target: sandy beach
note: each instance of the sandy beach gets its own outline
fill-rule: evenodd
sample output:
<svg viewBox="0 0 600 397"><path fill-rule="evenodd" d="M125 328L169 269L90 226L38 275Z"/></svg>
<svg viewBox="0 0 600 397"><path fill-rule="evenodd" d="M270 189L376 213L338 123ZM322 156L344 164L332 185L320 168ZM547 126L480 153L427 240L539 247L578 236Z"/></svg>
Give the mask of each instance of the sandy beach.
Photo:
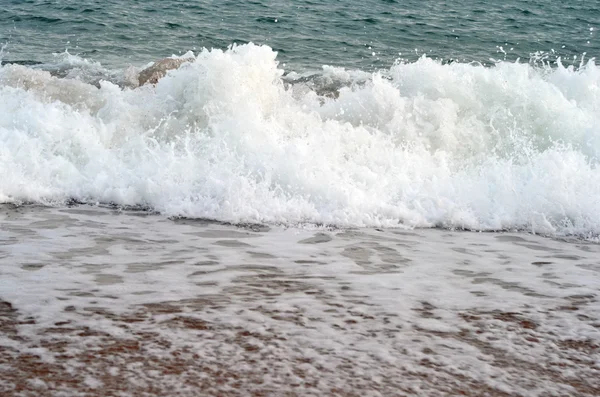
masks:
<svg viewBox="0 0 600 397"><path fill-rule="evenodd" d="M600 397L600 24L600 2L506 0L502 1L240 1L10 0L0 6L0 397L51 397L346 396Z"/></svg>
<svg viewBox="0 0 600 397"><path fill-rule="evenodd" d="M321 396L326 395L349 396L597 396L600 392L600 364L599 245L578 241L563 241L522 233L478 233L441 230L321 229L309 230L260 225L236 226L198 220L171 219L149 213L88 206L67 208L19 207L4 205L0 214L0 391L2 396Z"/></svg>

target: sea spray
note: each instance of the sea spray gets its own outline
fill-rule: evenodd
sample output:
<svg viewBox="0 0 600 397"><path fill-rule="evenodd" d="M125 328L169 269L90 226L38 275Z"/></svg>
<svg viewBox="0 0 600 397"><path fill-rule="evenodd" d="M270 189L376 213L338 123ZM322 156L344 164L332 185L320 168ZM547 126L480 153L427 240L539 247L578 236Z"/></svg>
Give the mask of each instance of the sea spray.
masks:
<svg viewBox="0 0 600 397"><path fill-rule="evenodd" d="M122 82L131 80L131 72L106 71L103 79L96 78L102 66L79 59L63 78L38 68L7 64L0 69L0 201L5 202L63 203L71 198L82 202L145 206L172 216L200 217L232 222L271 222L285 224L329 224L339 226L395 226L464 228L478 230L522 229L539 233L592 236L600 234L600 171L597 166L600 149L600 73L593 61L577 69L559 64L553 68L501 61L492 67L454 62L448 65L425 57L373 74L328 67L316 79L294 79L293 73L285 75L270 47L247 44L223 50L202 50L193 61L171 71L156 84L135 88ZM331 83L325 91L314 87L317 79Z"/></svg>

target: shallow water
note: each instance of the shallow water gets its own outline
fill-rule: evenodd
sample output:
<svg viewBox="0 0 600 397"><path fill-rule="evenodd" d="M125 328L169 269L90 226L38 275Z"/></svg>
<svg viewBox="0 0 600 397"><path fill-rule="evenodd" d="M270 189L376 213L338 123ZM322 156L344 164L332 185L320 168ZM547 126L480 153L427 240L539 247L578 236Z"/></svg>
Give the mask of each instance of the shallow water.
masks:
<svg viewBox="0 0 600 397"><path fill-rule="evenodd" d="M41 395L137 395L218 395L420 395L461 394L481 396L597 395L600 390L600 311L599 296L600 246L580 241L561 241L520 233L470 233L439 230L363 229L297 229L253 224L237 226L200 220L173 219L138 211L126 211L90 206L56 208L3 206L1 210L0 249L0 365L2 394Z"/></svg>
<svg viewBox="0 0 600 397"><path fill-rule="evenodd" d="M160 2L10 0L0 10L0 374L0 395L26 396L286 395L395 396L532 396L600 396L600 126L599 7L589 2L528 1L512 0L497 4L482 1L210 2L205 0ZM157 59L175 54L190 60L155 83L139 86L139 73Z"/></svg>

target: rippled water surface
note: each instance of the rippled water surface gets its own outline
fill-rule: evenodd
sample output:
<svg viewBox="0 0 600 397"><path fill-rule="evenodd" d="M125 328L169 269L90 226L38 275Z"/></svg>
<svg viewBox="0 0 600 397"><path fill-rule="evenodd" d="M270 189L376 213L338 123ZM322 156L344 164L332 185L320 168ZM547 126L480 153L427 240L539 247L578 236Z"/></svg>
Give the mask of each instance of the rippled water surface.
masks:
<svg viewBox="0 0 600 397"><path fill-rule="evenodd" d="M233 43L253 42L270 46L279 52L281 61L289 64L292 69L318 69L324 64L365 69L388 67L399 57L411 60L424 53L436 58L486 62L492 59L529 59L531 53L556 51L565 58L599 55L600 44L596 32L600 18L600 7L594 2L529 1L515 0L500 2L472 1L406 1L380 0L368 2L360 1L279 1L223 2L198 0L188 1L59 1L37 0L26 1L6 0L0 12L0 42L7 42L8 60L47 60L52 52L61 52L65 50L101 61L107 65L122 65L206 47L224 48Z"/></svg>
<svg viewBox="0 0 600 397"><path fill-rule="evenodd" d="M270 1L2 1L0 12L0 396L441 396L599 396L600 390L600 69L597 64L600 7L591 1ZM155 77L156 60L174 54L179 67Z"/></svg>

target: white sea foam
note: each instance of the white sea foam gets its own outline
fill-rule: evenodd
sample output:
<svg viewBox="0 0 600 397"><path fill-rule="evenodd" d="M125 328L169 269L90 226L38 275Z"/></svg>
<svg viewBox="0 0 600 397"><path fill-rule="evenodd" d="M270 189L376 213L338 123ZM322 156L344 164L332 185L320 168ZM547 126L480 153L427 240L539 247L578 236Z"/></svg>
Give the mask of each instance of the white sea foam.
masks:
<svg viewBox="0 0 600 397"><path fill-rule="evenodd" d="M5 364L0 391L25 390L60 390L64 396L78 395L96 388L106 394L118 389L123 396L158 395L249 395L248 390L265 390L267 395L460 395L463 389L474 395L551 396L567 395L597 396L600 389L600 309L598 280L600 245L508 233L464 233L433 230L360 229L324 231L264 226L260 231L203 221L173 220L126 211L118 214L108 208L87 206L53 209L32 207L14 211L2 206L0 210L0 305L1 313L0 356ZM23 386L23 379L40 379ZM216 392L203 392L212 386Z"/></svg>
<svg viewBox="0 0 600 397"><path fill-rule="evenodd" d="M232 222L321 223L349 226L439 226L478 229L524 229L536 232L593 236L600 232L600 69L592 62L576 70L559 65L551 70L518 63L500 63L493 67L455 63L447 65L424 57L413 63L402 63L365 79L365 74L326 67L323 77L346 85L333 95L285 83L271 48L249 44L228 49L200 51L195 61L170 72L157 85L134 88L86 77L85 70L101 66L80 61L78 71L59 79L48 72L11 64L0 68L0 201L54 203L69 200L148 206L166 214L209 218ZM130 81L131 69L114 81Z"/></svg>

